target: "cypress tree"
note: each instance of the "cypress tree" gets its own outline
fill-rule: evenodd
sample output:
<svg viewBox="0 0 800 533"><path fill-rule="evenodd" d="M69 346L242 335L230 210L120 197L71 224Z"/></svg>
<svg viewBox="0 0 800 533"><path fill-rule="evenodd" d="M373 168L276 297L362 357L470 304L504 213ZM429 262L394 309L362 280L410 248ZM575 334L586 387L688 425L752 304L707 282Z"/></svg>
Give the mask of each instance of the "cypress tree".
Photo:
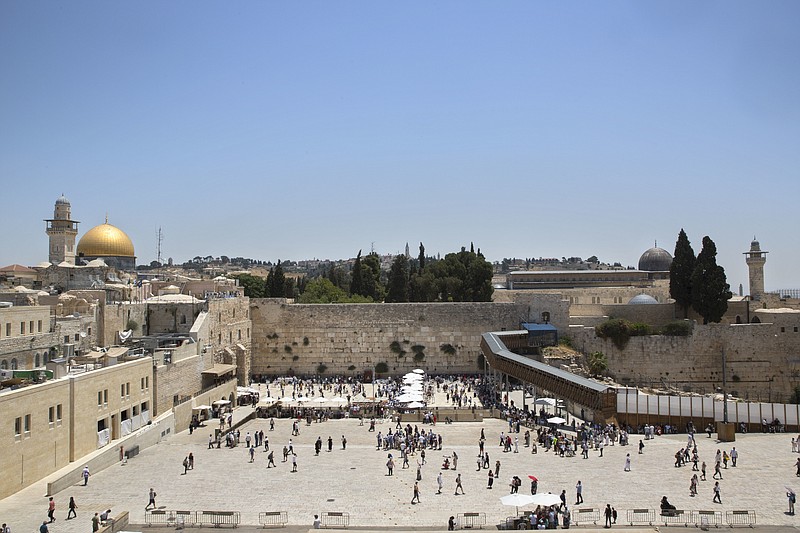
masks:
<svg viewBox="0 0 800 533"><path fill-rule="evenodd" d="M351 295L357 294L358 295L369 296L365 293L364 286L363 272L361 260L361 251L360 249L355 260L351 276L350 290L349 291Z"/></svg>
<svg viewBox="0 0 800 533"><path fill-rule="evenodd" d="M386 303L399 303L408 301L408 259L405 255L401 254L394 259L390 270L388 282L388 287L386 299Z"/></svg>
<svg viewBox="0 0 800 533"><path fill-rule="evenodd" d="M701 252L697 257L694 270L691 277L692 295L692 306L695 311L702 316L704 324L720 322L727 309L728 301L732 295L729 285L726 280L724 269L716 263L716 247L714 242L706 235L702 240L703 246Z"/></svg>
<svg viewBox="0 0 800 533"><path fill-rule="evenodd" d="M681 228L675 247L672 263L670 267L670 295L675 301L679 305L683 308L684 314L684 318L688 318L688 309L692 303L692 289L691 280L696 261L695 254L692 248L685 231Z"/></svg>

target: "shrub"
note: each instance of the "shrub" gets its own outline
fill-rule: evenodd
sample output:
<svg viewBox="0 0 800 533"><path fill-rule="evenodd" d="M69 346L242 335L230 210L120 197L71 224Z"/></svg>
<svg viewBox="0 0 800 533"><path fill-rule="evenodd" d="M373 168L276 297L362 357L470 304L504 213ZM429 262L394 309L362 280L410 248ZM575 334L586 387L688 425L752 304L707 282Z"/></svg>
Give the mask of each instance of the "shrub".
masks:
<svg viewBox="0 0 800 533"><path fill-rule="evenodd" d="M390 345L389 347L391 352L396 353L394 354L399 354L403 352L401 345L398 341L393 341Z"/></svg>
<svg viewBox="0 0 800 533"><path fill-rule="evenodd" d="M601 374L608 369L608 363L605 355L601 352L597 351L592 353L587 356L587 364L589 371L592 376L597 376Z"/></svg>
<svg viewBox="0 0 800 533"><path fill-rule="evenodd" d="M356 369L356 366L354 365L350 365L348 368L349 371L352 371Z"/></svg>
<svg viewBox="0 0 800 533"><path fill-rule="evenodd" d="M630 323L623 319L612 319L602 323L595 328L597 336L604 339L611 339L613 343L618 349L623 350L626 346L631 335L631 330Z"/></svg>
<svg viewBox="0 0 800 533"><path fill-rule="evenodd" d="M559 345L561 345L569 348L573 348L572 339L568 335L564 335L564 336L559 337Z"/></svg>
<svg viewBox="0 0 800 533"><path fill-rule="evenodd" d="M662 334L668 336L689 336L691 332L691 326L690 322L686 321L674 321L666 324L662 329Z"/></svg>
<svg viewBox="0 0 800 533"><path fill-rule="evenodd" d="M424 352L416 352L413 358L415 360L413 361L419 362L423 361L425 359L425 355Z"/></svg>
<svg viewBox="0 0 800 533"><path fill-rule="evenodd" d="M303 344L304 346L308 346L309 344L309 339L307 336L303 338Z"/></svg>
<svg viewBox="0 0 800 533"><path fill-rule="evenodd" d="M644 323L631 323L630 326L630 332L631 336L646 336L651 334L651 330L649 325Z"/></svg>
<svg viewBox="0 0 800 533"><path fill-rule="evenodd" d="M125 329L128 330L134 331L138 330L139 326L139 325L135 320L131 319L129 319L126 324Z"/></svg>
<svg viewBox="0 0 800 533"><path fill-rule="evenodd" d="M423 345L413 345L411 348L412 350L415 354L424 352L425 348L425 346Z"/></svg>
<svg viewBox="0 0 800 533"><path fill-rule="evenodd" d="M317 366L316 372L320 374L324 373L327 369L327 367L325 364L321 363Z"/></svg>
<svg viewBox="0 0 800 533"><path fill-rule="evenodd" d="M292 347L288 344L284 346L284 351L287 353L291 353L292 351Z"/></svg>
<svg viewBox="0 0 800 533"><path fill-rule="evenodd" d="M297 355L295 355L292 357L292 361L296 361L299 360L299 356Z"/></svg>
<svg viewBox="0 0 800 533"><path fill-rule="evenodd" d="M378 374L384 374L388 372L389 370L388 364L384 362L380 362L376 364L375 368L375 372Z"/></svg>
<svg viewBox="0 0 800 533"><path fill-rule="evenodd" d="M440 349L444 354L449 355L455 355L457 351L455 347L451 344L447 343L446 344L442 344L440 345Z"/></svg>

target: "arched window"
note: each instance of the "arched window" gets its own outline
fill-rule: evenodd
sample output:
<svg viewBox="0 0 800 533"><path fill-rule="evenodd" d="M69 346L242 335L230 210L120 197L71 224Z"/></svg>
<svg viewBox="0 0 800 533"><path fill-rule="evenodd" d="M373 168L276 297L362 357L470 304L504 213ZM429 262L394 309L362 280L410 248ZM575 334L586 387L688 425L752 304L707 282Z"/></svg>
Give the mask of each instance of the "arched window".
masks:
<svg viewBox="0 0 800 533"><path fill-rule="evenodd" d="M17 370L18 368L18 362L16 358L13 358L11 361L11 370Z"/></svg>
<svg viewBox="0 0 800 533"><path fill-rule="evenodd" d="M761 322L758 316L755 316L751 321L751 323L757 324L761 323Z"/></svg>
<svg viewBox="0 0 800 533"><path fill-rule="evenodd" d="M0 369L5 370L9 369L8 368L8 364L6 360L2 360L1 362L0 360Z"/></svg>
<svg viewBox="0 0 800 533"><path fill-rule="evenodd" d="M737 324L741 324L742 322L741 316L740 315L736 315L735 322Z"/></svg>
<svg viewBox="0 0 800 533"><path fill-rule="evenodd" d="M41 354L37 353L35 355L35 366L37 369L40 365L40 355Z"/></svg>

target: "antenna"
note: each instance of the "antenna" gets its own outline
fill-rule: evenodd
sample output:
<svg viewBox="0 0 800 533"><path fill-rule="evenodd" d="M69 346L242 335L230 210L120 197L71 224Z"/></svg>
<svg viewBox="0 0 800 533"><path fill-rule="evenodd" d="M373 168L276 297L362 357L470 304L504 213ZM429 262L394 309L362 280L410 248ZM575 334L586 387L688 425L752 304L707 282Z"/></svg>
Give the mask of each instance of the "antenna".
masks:
<svg viewBox="0 0 800 533"><path fill-rule="evenodd" d="M161 226L159 226L157 234L157 261L160 267L162 263L162 249L163 235Z"/></svg>
<svg viewBox="0 0 800 533"><path fill-rule="evenodd" d="M371 243L371 254L374 253L374 246L375 242L373 240Z"/></svg>

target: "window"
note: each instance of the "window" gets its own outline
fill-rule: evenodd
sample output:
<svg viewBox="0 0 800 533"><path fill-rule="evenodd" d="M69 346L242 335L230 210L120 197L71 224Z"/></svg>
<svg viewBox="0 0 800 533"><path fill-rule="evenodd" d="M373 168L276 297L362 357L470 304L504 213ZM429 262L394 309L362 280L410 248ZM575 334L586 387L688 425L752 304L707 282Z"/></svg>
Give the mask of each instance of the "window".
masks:
<svg viewBox="0 0 800 533"><path fill-rule="evenodd" d="M20 325L20 334L25 334L25 322L21 322Z"/></svg>
<svg viewBox="0 0 800 533"><path fill-rule="evenodd" d="M56 420L59 426L62 420L62 404L57 404L56 409Z"/></svg>
<svg viewBox="0 0 800 533"><path fill-rule="evenodd" d="M70 335L65 335L64 338L64 342L65 344L69 344L70 337L68 336Z"/></svg>
<svg viewBox="0 0 800 533"><path fill-rule="evenodd" d="M140 389L143 393L145 390L145 380L143 376L140 380Z"/></svg>
<svg viewBox="0 0 800 533"><path fill-rule="evenodd" d="M91 336L92 332L92 328L90 327L88 327L87 330L87 335L90 336Z"/></svg>
<svg viewBox="0 0 800 533"><path fill-rule="evenodd" d="M120 385L121 388L120 393L121 399L124 399L125 397L125 385L123 384Z"/></svg>
<svg viewBox="0 0 800 533"><path fill-rule="evenodd" d="M42 320L39 320L37 324L37 331L41 333L42 331Z"/></svg>
<svg viewBox="0 0 800 533"><path fill-rule="evenodd" d="M132 414L134 417L139 415L139 407L138 405L134 405L132 408Z"/></svg>
<svg viewBox="0 0 800 533"><path fill-rule="evenodd" d="M145 379L145 389L148 390L149 388L149 376L146 376Z"/></svg>
<svg viewBox="0 0 800 533"><path fill-rule="evenodd" d="M6 323L6 336L9 337L11 336L11 323Z"/></svg>
<svg viewBox="0 0 800 533"><path fill-rule="evenodd" d="M180 323L182 324L186 324L186 315L181 315L181 318Z"/></svg>
<svg viewBox="0 0 800 533"><path fill-rule="evenodd" d="M38 353L36 353L34 363L35 361L35 367L39 367L40 365L40 354Z"/></svg>
<svg viewBox="0 0 800 533"><path fill-rule="evenodd" d="M148 411L148 402L143 402L141 405L141 411L143 412Z"/></svg>
<svg viewBox="0 0 800 533"><path fill-rule="evenodd" d="M784 333L785 331L785 327L781 327L780 329L781 333ZM14 361L13 359L12 362L12 366L14 362Z"/></svg>
<svg viewBox="0 0 800 533"><path fill-rule="evenodd" d="M1 362L0 360L0 369L5 370L9 369L8 368L8 364L6 360L2 360Z"/></svg>
<svg viewBox="0 0 800 533"><path fill-rule="evenodd" d="M125 394L126 398L130 399L130 382L127 382L125 386Z"/></svg>
<svg viewBox="0 0 800 533"><path fill-rule="evenodd" d="M78 342L80 339L79 333L75 333L74 336L74 341Z"/></svg>
<svg viewBox="0 0 800 533"><path fill-rule="evenodd" d="M103 401L102 402L103 398L102 391L98 391L98 397L97 399L98 407L102 407Z"/></svg>
<svg viewBox="0 0 800 533"><path fill-rule="evenodd" d="M24 430L26 434L28 437L31 431L31 416L30 414L26 414L24 418Z"/></svg>
<svg viewBox="0 0 800 533"><path fill-rule="evenodd" d="M108 405L108 389L105 389L103 392L103 401L104 407L107 407Z"/></svg>
<svg viewBox="0 0 800 533"><path fill-rule="evenodd" d="M798 328L796 325L793 329L793 332L796 332L794 333L798 332Z"/></svg>
<svg viewBox="0 0 800 533"><path fill-rule="evenodd" d="M50 406L48 412L48 421L50 428L53 428L55 424L55 406Z"/></svg>
<svg viewBox="0 0 800 533"><path fill-rule="evenodd" d="M240 328L238 331L238 340L241 340L242 338L242 332Z"/></svg>
<svg viewBox="0 0 800 533"><path fill-rule="evenodd" d="M28 330L30 334L33 334L34 332L34 322L32 321L30 321Z"/></svg>
<svg viewBox="0 0 800 533"><path fill-rule="evenodd" d="M22 418L18 416L15 420L15 437L19 438L21 436L22 432Z"/></svg>
<svg viewBox="0 0 800 533"><path fill-rule="evenodd" d="M11 370L17 370L18 368L18 363L16 358L13 358L11 361Z"/></svg>

